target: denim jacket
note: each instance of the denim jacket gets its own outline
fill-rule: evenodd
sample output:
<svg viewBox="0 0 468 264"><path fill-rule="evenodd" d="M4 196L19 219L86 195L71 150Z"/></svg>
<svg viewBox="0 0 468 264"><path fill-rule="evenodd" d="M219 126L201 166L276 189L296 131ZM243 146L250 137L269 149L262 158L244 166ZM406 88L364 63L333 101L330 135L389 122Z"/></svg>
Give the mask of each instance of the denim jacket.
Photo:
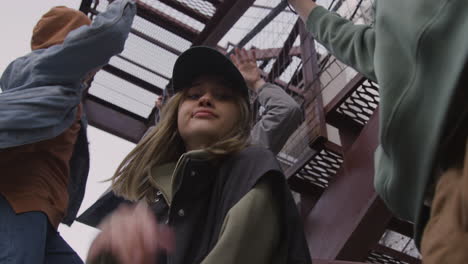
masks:
<svg viewBox="0 0 468 264"><path fill-rule="evenodd" d="M107 64L111 57L122 51L136 13L136 6L132 0L118 0L109 5L108 9L96 17L90 26L83 26L69 33L62 44L52 46L46 49L39 49L17 59L10 64L4 72L0 80L0 87L2 91L0 95L0 149L8 148L37 142L53 138L59 135L72 125L75 120L77 108L84 88L82 81L86 74ZM87 122L83 114L81 127L70 163L69 204L66 217L63 222L70 225L75 218L83 197L89 169L89 156L86 130Z"/></svg>

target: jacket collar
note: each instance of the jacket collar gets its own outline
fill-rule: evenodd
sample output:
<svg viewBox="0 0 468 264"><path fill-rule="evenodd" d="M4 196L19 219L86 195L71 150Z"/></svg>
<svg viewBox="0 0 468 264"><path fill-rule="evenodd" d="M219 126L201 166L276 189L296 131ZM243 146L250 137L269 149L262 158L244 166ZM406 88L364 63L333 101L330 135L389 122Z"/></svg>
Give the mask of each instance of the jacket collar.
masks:
<svg viewBox="0 0 468 264"><path fill-rule="evenodd" d="M174 195L179 182L181 182L187 164L189 160L205 161L209 160L213 155L205 150L193 150L195 151L190 151L183 154L181 156L177 162L171 162L160 165L154 166L150 169L149 173L151 178L155 179L157 187L161 193L168 204L170 205L172 201Z"/></svg>

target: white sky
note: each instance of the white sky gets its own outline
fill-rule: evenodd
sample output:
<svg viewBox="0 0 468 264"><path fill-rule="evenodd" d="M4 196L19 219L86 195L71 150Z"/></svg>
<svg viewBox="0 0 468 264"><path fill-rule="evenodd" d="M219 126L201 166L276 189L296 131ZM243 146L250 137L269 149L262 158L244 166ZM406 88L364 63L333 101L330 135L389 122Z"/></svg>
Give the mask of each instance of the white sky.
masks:
<svg viewBox="0 0 468 264"><path fill-rule="evenodd" d="M0 2L0 31L2 35L2 47L0 51L0 74L4 70L11 61L20 56L27 54L30 50L30 41L32 29L41 16L52 7L60 5L64 5L73 8L79 8L81 0L42 0L38 1L22 0L6 1L4 0ZM86 193L80 212L89 207L104 191L109 186L109 182L101 183L101 181L110 177L120 162L129 151L133 148L133 144L90 126L88 130L88 135L90 143L91 166ZM77 252L84 261L90 244L97 233L97 230L76 222L70 228L64 225L59 226L59 231L64 238Z"/></svg>

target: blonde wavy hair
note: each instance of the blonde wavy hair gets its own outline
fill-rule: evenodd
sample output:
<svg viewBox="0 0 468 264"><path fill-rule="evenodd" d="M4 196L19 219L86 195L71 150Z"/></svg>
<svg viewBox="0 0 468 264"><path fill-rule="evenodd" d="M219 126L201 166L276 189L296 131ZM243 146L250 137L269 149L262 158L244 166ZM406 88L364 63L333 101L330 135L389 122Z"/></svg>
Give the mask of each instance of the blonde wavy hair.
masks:
<svg viewBox="0 0 468 264"><path fill-rule="evenodd" d="M186 92L182 91L173 96L163 107L160 121L137 145L123 160L111 178L113 191L118 195L130 200L135 201L145 199L151 199L154 194L156 187L155 180L150 177L149 170L154 166L161 165L165 163L177 161L180 157L186 151L184 143L178 131L177 120L179 107L186 97ZM213 158L217 159L230 154L241 150L246 147L249 143L251 124L251 116L248 101L238 95L235 100L239 111L239 121L237 127L205 150L214 155Z"/></svg>

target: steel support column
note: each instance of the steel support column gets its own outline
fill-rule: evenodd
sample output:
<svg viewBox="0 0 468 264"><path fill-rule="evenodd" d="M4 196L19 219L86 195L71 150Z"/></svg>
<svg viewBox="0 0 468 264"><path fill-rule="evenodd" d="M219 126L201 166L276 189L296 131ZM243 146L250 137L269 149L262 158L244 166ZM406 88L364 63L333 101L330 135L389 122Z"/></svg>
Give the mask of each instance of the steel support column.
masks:
<svg viewBox="0 0 468 264"><path fill-rule="evenodd" d="M370 251L376 244L387 227L392 215L378 197L373 187L373 178L374 174L373 155L378 143L378 116L376 112L369 121L356 141L344 157L344 162L341 169L330 184L305 220L305 230L312 258L349 260L356 261L364 261Z"/></svg>

